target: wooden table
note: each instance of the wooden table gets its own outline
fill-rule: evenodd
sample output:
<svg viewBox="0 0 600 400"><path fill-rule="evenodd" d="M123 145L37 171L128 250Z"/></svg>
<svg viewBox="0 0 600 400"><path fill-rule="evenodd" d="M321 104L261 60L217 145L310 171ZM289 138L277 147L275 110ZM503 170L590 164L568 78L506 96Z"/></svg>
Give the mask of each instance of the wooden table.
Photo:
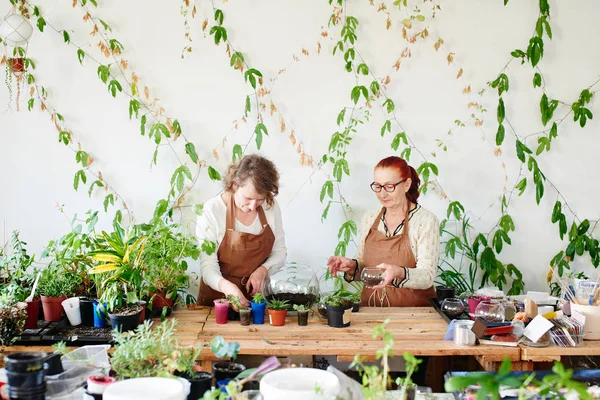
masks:
<svg viewBox="0 0 600 400"><path fill-rule="evenodd" d="M576 356L600 356L600 341L585 341L578 347L561 347L551 344L550 346L541 348L536 348L524 346L521 347L521 363L532 370L534 369L535 363L552 363L555 361L561 361L561 357Z"/></svg>
<svg viewBox="0 0 600 400"><path fill-rule="evenodd" d="M215 359L209 347L209 343L212 338L219 335L230 341L237 341L241 347L240 354L257 355L323 355L336 356L339 362L351 362L356 354L363 356L369 361L374 361L377 350L382 347L381 339L372 339L373 327L384 322L387 317L392 318L386 328L394 335L395 342L392 355L401 356L405 351L417 356L456 356L460 355L477 356L482 366L492 369L507 356L515 363L520 362L520 349L516 347L484 346L462 347L443 340L448 325L433 308L374 308L362 307L359 313L353 313L350 327L341 329L328 327L326 320L315 314L309 317L309 326L298 326L296 316L288 316L284 327L275 327L268 324L260 325L241 326L239 321L231 321L226 324L216 324L215 317L212 312L205 318L204 314L197 317L204 323L197 340L192 342L188 336L179 341L183 344L204 345L201 355L204 368L209 368ZM179 311L173 314L175 318L179 318Z"/></svg>

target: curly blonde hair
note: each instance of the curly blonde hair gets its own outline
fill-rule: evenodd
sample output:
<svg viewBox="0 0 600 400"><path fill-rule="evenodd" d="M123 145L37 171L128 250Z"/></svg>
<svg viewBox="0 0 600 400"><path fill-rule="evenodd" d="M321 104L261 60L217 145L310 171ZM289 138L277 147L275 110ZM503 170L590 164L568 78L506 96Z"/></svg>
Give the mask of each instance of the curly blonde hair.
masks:
<svg viewBox="0 0 600 400"><path fill-rule="evenodd" d="M242 186L247 179L251 179L256 190L259 194L264 195L266 201L269 206L273 206L274 202L274 197L278 195L279 189L279 174L273 162L259 155L254 154L252 155L247 155L229 166L223 181L225 191L231 193L234 191L234 185Z"/></svg>

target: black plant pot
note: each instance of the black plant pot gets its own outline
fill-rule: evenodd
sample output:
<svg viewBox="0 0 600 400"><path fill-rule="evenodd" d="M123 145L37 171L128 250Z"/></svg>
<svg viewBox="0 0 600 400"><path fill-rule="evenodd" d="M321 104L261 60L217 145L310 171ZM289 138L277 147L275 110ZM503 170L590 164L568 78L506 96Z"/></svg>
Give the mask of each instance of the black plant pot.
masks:
<svg viewBox="0 0 600 400"><path fill-rule="evenodd" d="M44 369L44 364L48 357L48 353L42 352L19 352L6 355L4 359L6 370L12 372L36 372Z"/></svg>
<svg viewBox="0 0 600 400"><path fill-rule="evenodd" d="M46 360L45 367L46 365L46 374L49 375L56 375L61 373L64 372L64 371L61 359L61 354L59 353L52 353Z"/></svg>
<svg viewBox="0 0 600 400"><path fill-rule="evenodd" d="M93 303L94 301L85 297L80 297L80 309L82 325L90 327L94 327L94 314Z"/></svg>
<svg viewBox="0 0 600 400"><path fill-rule="evenodd" d="M113 330L116 329L122 332L133 330L135 330L139 324L140 320L141 308L138 312L132 315L128 315L124 316L112 314L108 313Z"/></svg>
<svg viewBox="0 0 600 400"><path fill-rule="evenodd" d="M351 308L344 306L331 306L327 305L327 311L328 325L332 327L339 328L346 327L350 326ZM350 312L346 312L349 310Z"/></svg>
<svg viewBox="0 0 600 400"><path fill-rule="evenodd" d="M230 369L230 363L227 361L222 362L214 363L212 367L215 383L227 379L234 379L240 373L246 369L244 365L237 363L232 363Z"/></svg>
<svg viewBox="0 0 600 400"><path fill-rule="evenodd" d="M212 388L212 381L213 375L207 372L194 372L193 378L186 375L182 376L190 382L190 392L187 398L189 400L195 400L199 399L203 397L204 393Z"/></svg>
<svg viewBox="0 0 600 400"><path fill-rule="evenodd" d="M360 306L360 302L355 302L357 303L353 303L352 312L359 312Z"/></svg>
<svg viewBox="0 0 600 400"><path fill-rule="evenodd" d="M308 324L308 317L309 313L307 309L306 311L298 311L298 325L301 326L307 326Z"/></svg>
<svg viewBox="0 0 600 400"><path fill-rule="evenodd" d="M436 286L435 291L436 289L436 296L437 300L440 305L446 298L451 298L455 297L456 291L457 290L453 287L445 286Z"/></svg>
<svg viewBox="0 0 600 400"><path fill-rule="evenodd" d="M232 309L231 306L228 309L228 321L239 321L240 319L240 313Z"/></svg>

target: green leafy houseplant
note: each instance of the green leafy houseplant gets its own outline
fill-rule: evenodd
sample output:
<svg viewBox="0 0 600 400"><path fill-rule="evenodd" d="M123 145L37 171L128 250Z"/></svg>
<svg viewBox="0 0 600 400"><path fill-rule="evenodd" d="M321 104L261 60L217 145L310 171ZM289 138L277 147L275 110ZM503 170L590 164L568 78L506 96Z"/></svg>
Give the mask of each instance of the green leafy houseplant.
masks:
<svg viewBox="0 0 600 400"><path fill-rule="evenodd" d="M309 311L309 307L308 307L305 305L294 305L293 308L296 311L302 312Z"/></svg>
<svg viewBox="0 0 600 400"><path fill-rule="evenodd" d="M190 278L187 273L188 267L187 259L197 260L200 254L200 249L197 244L195 237L182 231L180 226L176 224L167 224L159 220L154 225L141 226L148 238L143 253L143 258L146 269L145 278L148 280L148 291L171 301L175 301L179 294L184 298L187 305L195 302L195 298L186 292L190 284Z"/></svg>
<svg viewBox="0 0 600 400"><path fill-rule="evenodd" d="M192 375L195 371L194 367L202 348L180 348L175 335L177 320L170 319L152 328L152 322L148 321L138 327L133 334L126 334L118 332L114 332L115 350L111 358L111 366L121 379L127 379L141 377L169 377L176 373Z"/></svg>
<svg viewBox="0 0 600 400"><path fill-rule="evenodd" d="M240 368L242 369L238 368L239 364L235 364L234 361L237 357L240 350L240 346L238 342L226 342L222 336L217 336L211 340L210 345L211 350L217 358L229 360L227 361L225 368L226 371L234 371L239 370L240 372L246 367ZM216 369L220 367L216 364L215 364L214 368Z"/></svg>
<svg viewBox="0 0 600 400"><path fill-rule="evenodd" d="M258 304L262 303L266 301L264 295L261 293L256 293L253 297L253 302Z"/></svg>
<svg viewBox="0 0 600 400"><path fill-rule="evenodd" d="M2 347L0 353L2 352L4 347L12 344L21 333L23 331L27 317L26 309L22 309L16 306L15 299L5 295L0 297L0 346Z"/></svg>
<svg viewBox="0 0 600 400"><path fill-rule="evenodd" d="M270 301L267 304L268 309L278 311L287 310L289 306L289 301L285 300L278 300L274 299Z"/></svg>
<svg viewBox="0 0 600 400"><path fill-rule="evenodd" d="M91 253L93 259L103 263L89 270L90 274L99 275L99 280L98 290L101 302L107 303L108 309L111 313L117 315L130 314L133 309L140 310L139 295L144 289L145 282L144 280L145 268L142 257L147 237L133 237L131 229L127 234L119 224L114 223L115 230L110 234L102 231L102 237L97 241L104 247Z"/></svg>
<svg viewBox="0 0 600 400"><path fill-rule="evenodd" d="M4 248L0 248L0 285L6 285L10 283L14 283L22 287L28 287L31 283L31 275L28 271L29 267L33 265L35 257L28 255L26 247L27 243L19 239L19 231L13 231L11 236L10 247L10 251Z"/></svg>
<svg viewBox="0 0 600 400"><path fill-rule="evenodd" d="M38 287L37 291L42 295L48 297L60 297L64 296L69 297L74 295L81 282L81 277L76 273L67 270L61 265L54 263L42 270L38 283Z"/></svg>

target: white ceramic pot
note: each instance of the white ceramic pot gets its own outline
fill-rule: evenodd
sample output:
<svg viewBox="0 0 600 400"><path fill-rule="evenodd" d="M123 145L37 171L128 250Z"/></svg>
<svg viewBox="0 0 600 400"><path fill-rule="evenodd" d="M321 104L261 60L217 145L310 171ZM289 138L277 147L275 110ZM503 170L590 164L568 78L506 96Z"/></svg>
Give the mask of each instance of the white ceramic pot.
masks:
<svg viewBox="0 0 600 400"><path fill-rule="evenodd" d="M103 400L186 400L189 393L189 382L181 378L176 379L151 377L139 378L125 380L117 382L111 385L104 391Z"/></svg>
<svg viewBox="0 0 600 400"><path fill-rule="evenodd" d="M79 297L71 297L61 302L62 305L68 318L69 322L72 326L76 326L81 324L80 301Z"/></svg>
<svg viewBox="0 0 600 400"><path fill-rule="evenodd" d="M329 398L334 398L338 395L340 388L339 379L333 374L323 370L311 368L285 368L267 373L260 382L260 392L263 396L265 400L305 400ZM315 389L318 387L320 389L318 394Z"/></svg>
<svg viewBox="0 0 600 400"><path fill-rule="evenodd" d="M600 306L578 305L580 304L571 303L571 312L573 313L576 311L580 313L585 316L584 334L583 339L586 340L600 340Z"/></svg>

